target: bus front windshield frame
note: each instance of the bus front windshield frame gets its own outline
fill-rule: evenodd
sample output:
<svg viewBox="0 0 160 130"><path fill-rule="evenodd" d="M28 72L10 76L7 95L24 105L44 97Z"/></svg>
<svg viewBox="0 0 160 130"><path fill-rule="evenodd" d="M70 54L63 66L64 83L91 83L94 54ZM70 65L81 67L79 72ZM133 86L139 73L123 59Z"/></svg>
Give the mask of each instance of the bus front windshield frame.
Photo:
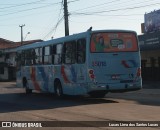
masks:
<svg viewBox="0 0 160 130"><path fill-rule="evenodd" d="M99 53L116 52L131 52L138 51L138 42L137 37L135 33L127 32L100 32L98 33L93 33L91 37L90 48L91 53Z"/></svg>

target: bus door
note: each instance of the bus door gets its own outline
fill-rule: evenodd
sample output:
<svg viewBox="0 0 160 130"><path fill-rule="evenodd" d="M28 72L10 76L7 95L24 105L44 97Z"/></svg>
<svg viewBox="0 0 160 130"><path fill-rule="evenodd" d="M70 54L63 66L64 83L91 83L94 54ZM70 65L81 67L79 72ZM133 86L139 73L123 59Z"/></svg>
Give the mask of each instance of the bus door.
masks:
<svg viewBox="0 0 160 130"><path fill-rule="evenodd" d="M63 82L65 85L63 86L66 86L64 91L65 91L69 94L82 94L84 93L84 89L83 86L86 81L86 46L86 40L84 39L80 39L76 41L71 41L64 43L63 53L64 51L63 58L63 62L61 70Z"/></svg>
<svg viewBox="0 0 160 130"><path fill-rule="evenodd" d="M86 58L86 39L80 39L78 40L77 41L77 46L76 51L77 49L76 54L76 60L77 64L76 64L77 80L77 85L79 90L76 90L76 92L86 93L87 89L87 80L86 75L87 77L86 72L87 72L86 61L87 63Z"/></svg>

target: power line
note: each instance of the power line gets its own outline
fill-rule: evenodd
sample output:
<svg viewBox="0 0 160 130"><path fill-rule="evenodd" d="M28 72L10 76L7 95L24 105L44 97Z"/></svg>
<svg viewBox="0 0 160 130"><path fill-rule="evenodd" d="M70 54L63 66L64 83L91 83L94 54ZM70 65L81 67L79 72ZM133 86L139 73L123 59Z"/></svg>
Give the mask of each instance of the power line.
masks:
<svg viewBox="0 0 160 130"><path fill-rule="evenodd" d="M145 15L143 14L127 14L129 15L117 14L110 15L106 14L96 14L92 13L94 14L82 13L74 13L70 15L87 15L100 16L115 16L119 17L124 16L129 17L127 16L132 16Z"/></svg>
<svg viewBox="0 0 160 130"><path fill-rule="evenodd" d="M60 21L60 17L63 7L63 0L62 0L61 7L59 12L57 24L58 22L60 25L59 19ZM54 37L55 34L58 26L58 23L57 26L56 25L54 33L52 37Z"/></svg>
<svg viewBox="0 0 160 130"><path fill-rule="evenodd" d="M42 1L47 1L45 0L38 0L40 1L31 2L22 4L18 4L10 6L0 8L1 9L5 9L12 8L20 6L28 5L38 3Z"/></svg>
<svg viewBox="0 0 160 130"><path fill-rule="evenodd" d="M142 1L144 2L139 2L132 4L130 3L134 0L125 1L127 2L123 3L125 2L119 3L116 4L115 2L121 1L119 0L112 0L114 1L106 2L104 3L91 6L90 6L76 10L72 11L71 13L78 11L86 10L87 9L94 8L95 10L95 7L100 7L101 6L105 6L105 7L106 8L110 8L111 7L113 9L115 5L121 6L119 5L123 4L124 5L125 3L129 3L128 7L129 5L131 8L131 4L132 6L136 4L140 4L148 2L150 2L150 0ZM110 5L109 4L113 3L113 5ZM104 5L108 5L109 6L106 6ZM121 7L123 7L122 5ZM153 1L154 0L152 0L152 1ZM124 6L124 7L125 7L126 6Z"/></svg>
<svg viewBox="0 0 160 130"><path fill-rule="evenodd" d="M53 38L55 34L58 27L61 22L63 20L63 16L61 21L61 19L60 17L63 7L63 0L62 0L61 7L59 12L57 24L56 24L53 35L52 36Z"/></svg>
<svg viewBox="0 0 160 130"><path fill-rule="evenodd" d="M114 0L110 2L107 2L100 4L92 6L91 6L84 8L82 8L74 11L81 11L87 9L92 8L103 5L113 3L121 0Z"/></svg>
<svg viewBox="0 0 160 130"><path fill-rule="evenodd" d="M64 17L65 16L61 17L61 19L59 19L59 20L56 24L51 30L43 39L45 39L50 36L53 32L53 30L54 32L62 21L63 21Z"/></svg>
<svg viewBox="0 0 160 130"><path fill-rule="evenodd" d="M159 5L160 3L154 3L154 4L142 5L143 6L127 7L127 8L119 8L119 9L106 10L106 11L103 10L103 11L97 11L97 12L85 12L84 13L82 12L82 13L77 13L77 14L84 14L84 15L93 15L93 14L106 13L107 12L121 11L121 10L124 11L124 10L132 10L132 9L137 9L137 8L144 8L144 7L149 7L154 5ZM72 14L74 14L74 12ZM76 12L75 13L76 13Z"/></svg>
<svg viewBox="0 0 160 130"><path fill-rule="evenodd" d="M52 6L56 4L57 4L61 3L60 2L56 3L49 5L42 6L28 9L22 10L17 11L13 12L0 15L0 16L4 16L14 14L20 13L24 12L38 9L47 7Z"/></svg>
<svg viewBox="0 0 160 130"><path fill-rule="evenodd" d="M68 3L73 3L81 0L71 0L73 1L68 1Z"/></svg>
<svg viewBox="0 0 160 130"><path fill-rule="evenodd" d="M10 17L1 19L1 21L6 21L12 19L12 20L22 18L28 17L33 15L37 15L35 16L40 15L41 15L45 13L46 14L51 12L51 10L46 11L44 12L45 11L41 12L38 12L25 15L24 14L16 17L17 16L13 16L9 18ZM52 8L52 10L53 10L53 9Z"/></svg>
<svg viewBox="0 0 160 130"><path fill-rule="evenodd" d="M63 0L62 0L60 10L58 15L58 19L56 24L55 25L51 30L52 31L48 31L50 32L46 34L48 35L44 35L46 36L42 39L45 39L51 35L52 35L53 31L54 33L52 37L54 37L55 34L58 26L60 24L64 17L62 17L60 18L61 13L63 8Z"/></svg>

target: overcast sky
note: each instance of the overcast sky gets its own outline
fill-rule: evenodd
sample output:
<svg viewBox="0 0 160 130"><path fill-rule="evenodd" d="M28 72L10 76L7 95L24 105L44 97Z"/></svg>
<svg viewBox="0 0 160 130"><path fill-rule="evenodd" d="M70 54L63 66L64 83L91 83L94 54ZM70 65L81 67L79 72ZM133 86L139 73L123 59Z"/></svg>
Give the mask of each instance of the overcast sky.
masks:
<svg viewBox="0 0 160 130"><path fill-rule="evenodd" d="M133 30L140 34L141 34L141 25L144 21L144 14L156 10L160 9L160 0L68 0L69 22L69 28L70 34L73 34L86 31L92 25L93 30L112 29L122 29ZM64 30L63 7L63 0L0 0L0 38L2 38L16 42L21 40L21 36L20 29L19 25L25 24L23 30L24 40L32 40L37 39L48 40L52 37L56 38L64 36ZM30 34L26 33L30 32Z"/></svg>

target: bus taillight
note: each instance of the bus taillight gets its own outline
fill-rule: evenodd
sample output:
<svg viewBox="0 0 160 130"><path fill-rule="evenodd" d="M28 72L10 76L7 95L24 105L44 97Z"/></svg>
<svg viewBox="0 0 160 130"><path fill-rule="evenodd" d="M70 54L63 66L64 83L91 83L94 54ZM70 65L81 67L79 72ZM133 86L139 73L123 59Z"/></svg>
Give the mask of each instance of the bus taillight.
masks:
<svg viewBox="0 0 160 130"><path fill-rule="evenodd" d="M89 71L89 75L90 79L95 79L94 71L91 69Z"/></svg>
<svg viewBox="0 0 160 130"><path fill-rule="evenodd" d="M138 68L137 71L137 76L140 77L141 75L141 68Z"/></svg>

